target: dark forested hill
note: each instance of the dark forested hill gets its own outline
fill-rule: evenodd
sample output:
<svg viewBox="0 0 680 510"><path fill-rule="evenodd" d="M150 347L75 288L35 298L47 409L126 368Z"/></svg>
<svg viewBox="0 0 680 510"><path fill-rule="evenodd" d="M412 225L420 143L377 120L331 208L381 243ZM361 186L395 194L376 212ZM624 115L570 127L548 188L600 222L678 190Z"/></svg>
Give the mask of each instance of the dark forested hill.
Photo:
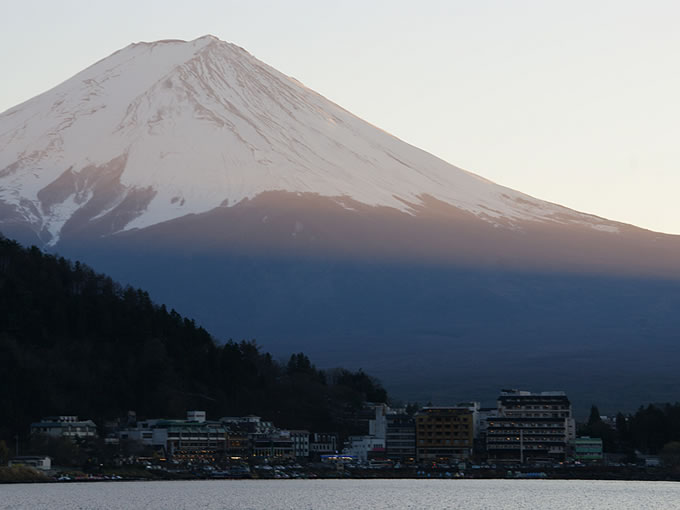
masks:
<svg viewBox="0 0 680 510"><path fill-rule="evenodd" d="M76 262L45 254L35 247L26 249L0 235L0 439L26 433L30 422L46 415L75 414L100 421L134 410L140 415L154 417L180 417L190 408L205 409L211 417L256 413L282 426L351 432L343 419L364 401L386 401L386 393L380 384L363 372L351 372L341 369L328 372L317 370L303 353L293 355L287 364L279 363L252 342L217 344L205 330L176 312L154 304L147 292L129 287L123 288L110 278Z"/></svg>

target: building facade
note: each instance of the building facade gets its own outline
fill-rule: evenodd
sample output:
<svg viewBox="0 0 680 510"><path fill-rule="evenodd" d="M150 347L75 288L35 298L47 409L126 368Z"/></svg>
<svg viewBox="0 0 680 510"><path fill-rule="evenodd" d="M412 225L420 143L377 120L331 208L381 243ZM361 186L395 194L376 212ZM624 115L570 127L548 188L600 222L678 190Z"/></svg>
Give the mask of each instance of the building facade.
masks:
<svg viewBox="0 0 680 510"><path fill-rule="evenodd" d="M426 407L416 414L416 454L418 462L445 462L463 460L470 458L472 454L474 441L474 423L473 412L467 407L453 406L455 407Z"/></svg>
<svg viewBox="0 0 680 510"><path fill-rule="evenodd" d="M49 471L51 468L51 457L47 456L18 456L11 459L8 464L9 467L16 466L27 466L32 467L39 470L45 471Z"/></svg>
<svg viewBox="0 0 680 510"><path fill-rule="evenodd" d="M119 430L119 439L137 441L144 445L163 450L166 456L175 460L189 461L201 459L214 460L227 454L227 430L221 422L205 420L205 412L195 411L188 411L186 420L175 420L157 419L138 421L135 426Z"/></svg>
<svg viewBox="0 0 680 510"><path fill-rule="evenodd" d="M287 431L281 431L279 432L273 432L256 436L252 438L253 450L253 456L267 459L288 460L295 458L295 452L294 443L290 435Z"/></svg>
<svg viewBox="0 0 680 510"><path fill-rule="evenodd" d="M294 448L295 457L298 458L305 459L309 457L310 451L310 435L309 431L305 430L290 430L290 436L293 442Z"/></svg>
<svg viewBox="0 0 680 510"><path fill-rule="evenodd" d="M165 450L168 457L177 460L191 461L201 459L214 460L225 455L227 447L227 436L225 427L218 422L200 422L163 420L156 424L156 430L161 438L161 444L165 443Z"/></svg>
<svg viewBox="0 0 680 510"><path fill-rule="evenodd" d="M568 445L575 437L575 428L570 401L564 392L543 392L537 393L515 390L503 390L499 396L497 416L489 418L487 423L486 440L487 454L490 461L520 463L528 463L562 461L566 460Z"/></svg>
<svg viewBox="0 0 680 510"><path fill-rule="evenodd" d="M320 456L325 455L338 453L338 439L336 434L332 433L313 433L310 437L310 442L309 446L310 452L310 456L316 459L320 458Z"/></svg>
<svg viewBox="0 0 680 510"><path fill-rule="evenodd" d="M227 428L227 447L226 456L232 461L238 461L248 459L251 454L251 445L249 436L245 433Z"/></svg>
<svg viewBox="0 0 680 510"><path fill-rule="evenodd" d="M384 458L385 452L385 439L367 435L361 436L349 436L345 443L343 454L349 455L362 462L368 461L370 456L376 456L380 458Z"/></svg>
<svg viewBox="0 0 680 510"><path fill-rule="evenodd" d="M96 424L91 420L81 420L76 416L68 416L64 415L44 418L39 422L32 423L30 429L32 434L43 434L54 437L62 437L72 439L92 439L98 437Z"/></svg>
<svg viewBox="0 0 680 510"><path fill-rule="evenodd" d="M387 458L395 462L406 463L411 463L416 461L416 426L414 417L404 414L392 414L387 416L386 436L385 445Z"/></svg>
<svg viewBox="0 0 680 510"><path fill-rule="evenodd" d="M572 458L576 461L590 463L603 462L603 442L601 438L581 437L577 437L571 442Z"/></svg>

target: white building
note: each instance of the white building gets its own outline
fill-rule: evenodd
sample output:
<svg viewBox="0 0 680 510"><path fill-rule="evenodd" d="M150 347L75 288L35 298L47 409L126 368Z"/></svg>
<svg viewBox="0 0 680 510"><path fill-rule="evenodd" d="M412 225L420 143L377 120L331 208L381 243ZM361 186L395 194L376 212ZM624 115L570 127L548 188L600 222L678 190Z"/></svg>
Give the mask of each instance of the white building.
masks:
<svg viewBox="0 0 680 510"><path fill-rule="evenodd" d="M358 461L366 462L370 452L380 451L384 452L385 448L385 439L372 436L350 436L345 443L345 448L343 449L343 453L357 458Z"/></svg>
<svg viewBox="0 0 680 510"><path fill-rule="evenodd" d="M198 411L195 410L191 411L187 411L187 421L191 421L195 422L202 423L206 421L206 412L204 411Z"/></svg>
<svg viewBox="0 0 680 510"><path fill-rule="evenodd" d="M119 430L119 439L136 441L146 446L163 446L167 440L167 429L157 429L156 424L164 420L156 419L151 419L147 420L138 421L135 427L130 427Z"/></svg>
<svg viewBox="0 0 680 510"><path fill-rule="evenodd" d="M11 467L14 466L28 466L33 467L37 469L47 471L51 469L51 458L48 456L18 456L10 460L8 465Z"/></svg>
<svg viewBox="0 0 680 510"><path fill-rule="evenodd" d="M367 404L374 409L374 417L368 421L368 435L364 435L350 436L344 444L343 453L354 457L363 462L367 461L370 452L381 452L384 457L385 453L387 432L387 416L389 409L386 404L381 403L379 404Z"/></svg>
<svg viewBox="0 0 680 510"><path fill-rule="evenodd" d="M169 457L190 459L200 457L210 457L227 451L227 429L219 422L212 422L206 421L205 411L188 411L186 420L176 420L154 419L137 422L136 426L120 430L118 438L137 441L144 445L163 449Z"/></svg>
<svg viewBox="0 0 680 510"><path fill-rule="evenodd" d="M486 444L489 458L496 461L519 462L541 462L562 461L566 459L568 445L575 439L575 427L571 404L565 393L561 391L535 393L517 390L502 390L498 400L497 416L487 418Z"/></svg>
<svg viewBox="0 0 680 510"><path fill-rule="evenodd" d="M387 420L386 416L389 410L386 404L374 404L375 415L373 419L369 420L369 436L385 439L387 430Z"/></svg>
<svg viewBox="0 0 680 510"><path fill-rule="evenodd" d="M273 422L263 421L259 416L251 415L241 417L222 417L220 420L224 425L230 428L251 434L269 434L278 432L280 430L274 426Z"/></svg>
<svg viewBox="0 0 680 510"><path fill-rule="evenodd" d="M40 422L32 423L30 427L31 434L43 434L54 437L63 437L72 439L81 438L97 438L97 433L96 424L91 420L79 420L78 416L66 415L43 418Z"/></svg>

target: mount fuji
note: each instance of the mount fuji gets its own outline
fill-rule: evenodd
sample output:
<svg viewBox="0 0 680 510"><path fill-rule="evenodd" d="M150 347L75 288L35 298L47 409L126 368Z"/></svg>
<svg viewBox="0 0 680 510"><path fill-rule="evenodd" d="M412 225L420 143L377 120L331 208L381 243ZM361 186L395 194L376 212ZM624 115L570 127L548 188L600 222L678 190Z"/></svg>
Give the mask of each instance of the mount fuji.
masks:
<svg viewBox="0 0 680 510"><path fill-rule="evenodd" d="M219 337L254 337L275 353L304 350L322 363L369 368L405 398L438 399L488 397L509 384L562 387L578 394L588 390L619 406L648 395L661 400L680 379L673 368L680 359L679 320L672 311L680 302L680 239L561 207L502 186L447 163L384 132L262 62L238 46L207 36L191 41L169 40L129 45L46 92L0 114L0 231L9 237L78 258L129 283L149 289L155 298L193 316ZM637 387L631 372L647 382ZM614 375L613 366L629 375Z"/></svg>

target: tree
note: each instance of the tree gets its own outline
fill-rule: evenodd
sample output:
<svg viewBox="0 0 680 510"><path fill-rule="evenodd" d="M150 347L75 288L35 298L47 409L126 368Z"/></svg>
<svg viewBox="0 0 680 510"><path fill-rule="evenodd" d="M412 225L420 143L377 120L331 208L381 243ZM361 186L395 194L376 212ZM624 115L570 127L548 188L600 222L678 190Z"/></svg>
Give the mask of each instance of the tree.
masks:
<svg viewBox="0 0 680 510"><path fill-rule="evenodd" d="M674 438L669 437L668 424L668 410L670 406L662 408L652 405L645 407L641 407L630 420L630 429L632 446L645 452L656 454L668 441Z"/></svg>
<svg viewBox="0 0 680 510"><path fill-rule="evenodd" d="M628 420L626 416L620 412L616 416L616 430L619 435L621 440L628 441L629 437L629 433Z"/></svg>
<svg viewBox="0 0 680 510"><path fill-rule="evenodd" d="M617 449L616 432L609 425L602 421L599 411L596 405L592 405L589 418L587 424L579 429L579 434L582 435L602 439L603 443L603 450L606 452L612 452Z"/></svg>
<svg viewBox="0 0 680 510"><path fill-rule="evenodd" d="M660 452L660 456L665 466L676 468L680 467L680 442L676 441L672 441L664 445L664 446Z"/></svg>
<svg viewBox="0 0 680 510"><path fill-rule="evenodd" d="M412 417L420 410L422 406L417 402L413 402L415 403L408 403L405 408L406 414Z"/></svg>
<svg viewBox="0 0 680 510"><path fill-rule="evenodd" d="M602 421L601 418L599 411L596 405L592 405L588 422L588 427L592 427L596 424Z"/></svg>
<svg viewBox="0 0 680 510"><path fill-rule="evenodd" d="M287 370L290 375L297 372L302 373L310 374L310 375L315 373L315 368L309 359L305 354L301 352L296 354L291 355L290 359L287 366Z"/></svg>
<svg viewBox="0 0 680 510"><path fill-rule="evenodd" d="M100 424L123 415L131 408L148 417L180 417L188 409L203 409L211 416L256 414L283 427L350 433L346 414L358 414L366 401L387 402L387 394L380 382L360 370L356 372L340 369L331 372L317 369L304 353L294 354L287 363L277 363L269 353L262 352L254 340L217 344L205 329L171 309L153 303L148 293L131 287L123 287L85 265L43 253L37 248L27 250L0 237L0 407L5 413L0 421L0 438L8 441L42 416L68 414L89 418ZM35 436L31 443L33 453L52 455L56 464L76 463L93 453L107 460L113 453L95 444L79 444Z"/></svg>
<svg viewBox="0 0 680 510"><path fill-rule="evenodd" d="M10 455L10 453L5 441L4 440L0 440L0 465L6 465L8 462Z"/></svg>
<svg viewBox="0 0 680 510"><path fill-rule="evenodd" d="M29 452L34 455L47 455L51 457L54 464L64 466L80 466L85 459L85 457L82 450L77 442L69 438L63 437L55 437L44 434L34 434L30 437L29 448Z"/></svg>

